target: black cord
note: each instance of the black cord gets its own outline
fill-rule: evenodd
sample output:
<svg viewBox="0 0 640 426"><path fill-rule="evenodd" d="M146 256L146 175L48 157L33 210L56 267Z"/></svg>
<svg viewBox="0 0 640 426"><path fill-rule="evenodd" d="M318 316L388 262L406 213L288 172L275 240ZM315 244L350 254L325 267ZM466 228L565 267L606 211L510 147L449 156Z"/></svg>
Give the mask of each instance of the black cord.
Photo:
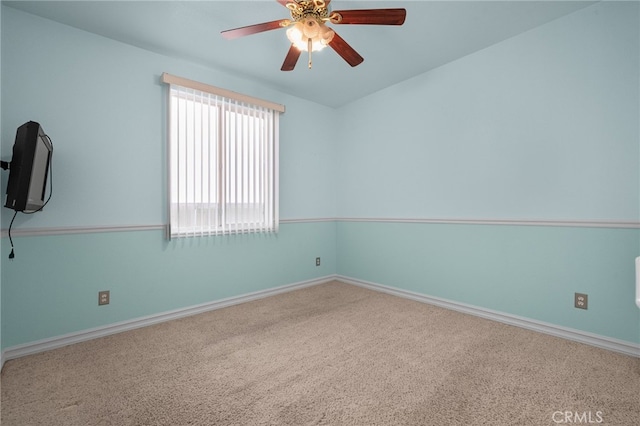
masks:
<svg viewBox="0 0 640 426"><path fill-rule="evenodd" d="M8 230L8 235L10 242L11 247L11 251L9 255L9 259L13 259L15 256L14 252L14 248L11 233L11 231L13 223L17 215L18 211L15 211Z"/></svg>

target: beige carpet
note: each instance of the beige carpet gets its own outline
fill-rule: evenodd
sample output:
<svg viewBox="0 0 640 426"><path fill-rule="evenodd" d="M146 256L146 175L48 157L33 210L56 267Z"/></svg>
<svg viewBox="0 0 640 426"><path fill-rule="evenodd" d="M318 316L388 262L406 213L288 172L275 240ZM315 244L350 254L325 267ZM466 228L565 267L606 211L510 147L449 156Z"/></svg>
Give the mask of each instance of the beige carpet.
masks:
<svg viewBox="0 0 640 426"><path fill-rule="evenodd" d="M7 362L2 372L2 425L81 425L547 425L585 423L627 426L640 424L640 359L344 284L332 282L241 305L75 345Z"/></svg>

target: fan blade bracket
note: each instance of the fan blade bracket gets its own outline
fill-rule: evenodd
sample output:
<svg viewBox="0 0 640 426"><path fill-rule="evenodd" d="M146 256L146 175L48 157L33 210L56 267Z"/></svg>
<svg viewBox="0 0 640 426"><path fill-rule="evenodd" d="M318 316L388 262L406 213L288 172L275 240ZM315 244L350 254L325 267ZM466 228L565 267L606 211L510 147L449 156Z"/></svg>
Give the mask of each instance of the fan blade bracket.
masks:
<svg viewBox="0 0 640 426"><path fill-rule="evenodd" d="M298 4L294 2L289 2L284 6L292 12L294 13L298 13L302 12L302 7Z"/></svg>
<svg viewBox="0 0 640 426"><path fill-rule="evenodd" d="M330 22L334 24L340 24L342 20L342 16L340 13L336 12L332 12L329 17L328 19L329 21Z"/></svg>

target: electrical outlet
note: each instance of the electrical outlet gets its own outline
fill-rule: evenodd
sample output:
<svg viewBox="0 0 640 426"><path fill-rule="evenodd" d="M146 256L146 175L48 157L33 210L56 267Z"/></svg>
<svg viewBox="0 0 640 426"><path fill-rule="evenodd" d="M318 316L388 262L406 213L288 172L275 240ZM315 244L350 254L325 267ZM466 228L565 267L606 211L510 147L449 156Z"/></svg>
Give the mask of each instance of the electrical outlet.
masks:
<svg viewBox="0 0 640 426"><path fill-rule="evenodd" d="M320 266L321 264L321 259L322 258L318 257L316 259L316 266Z"/></svg>
<svg viewBox="0 0 640 426"><path fill-rule="evenodd" d="M575 308L584 309L588 309L588 295L586 294L579 293L575 293L574 300L574 304Z"/></svg>
<svg viewBox="0 0 640 426"><path fill-rule="evenodd" d="M108 305L110 302L110 292L108 291L99 291L98 296L98 305Z"/></svg>

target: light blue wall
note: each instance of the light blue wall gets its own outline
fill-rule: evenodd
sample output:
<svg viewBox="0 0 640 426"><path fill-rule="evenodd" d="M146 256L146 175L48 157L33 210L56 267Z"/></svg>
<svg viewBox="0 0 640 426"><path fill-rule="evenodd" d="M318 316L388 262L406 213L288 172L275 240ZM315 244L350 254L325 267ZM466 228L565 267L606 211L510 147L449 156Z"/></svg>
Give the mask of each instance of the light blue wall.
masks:
<svg viewBox="0 0 640 426"><path fill-rule="evenodd" d="M222 238L166 243L162 231L98 233L33 237L19 236L19 232L31 229L153 225L165 224L165 86L158 81L163 71L284 104L288 111L281 117L280 172L280 219L332 218L336 216L334 142L320 134L306 133L303 118L311 115L320 121L331 121L334 110L274 91L234 76L156 54L26 14L7 7L2 8L2 151L10 153L16 127L29 120L39 121L54 143L53 198L40 214L18 216L14 225L15 260L6 259L8 240L2 240L2 348L227 297L335 274L335 222L283 223L277 236ZM111 305L97 307L97 291L111 290ZM12 212L2 208L2 228L7 229ZM322 257L322 267L315 267L315 257ZM3 175L1 184L4 189L7 176Z"/></svg>
<svg viewBox="0 0 640 426"><path fill-rule="evenodd" d="M5 7L2 44L3 68L2 92L4 105L2 142L6 151L11 149L16 127L29 120L39 121L54 143L54 195L44 214L18 215L15 228L104 226L161 224L165 222L165 112L166 86L159 81L163 71L283 104L288 108L281 118L281 215L283 219L335 217L334 142L321 134L307 133L304 118L310 115L320 122L328 121L334 116L331 109L268 89L234 76L149 52ZM10 218L5 213L1 226L6 229Z"/></svg>
<svg viewBox="0 0 640 426"><path fill-rule="evenodd" d="M3 313L6 320L2 346L7 347L208 302L306 280L335 273L335 222L320 222L308 224L283 224L277 236L247 235L205 239L191 239L167 242L162 231L125 232L16 238L17 254L15 260L3 266ZM110 305L97 307L97 295L99 290L110 290ZM322 266L315 267L315 256L322 256Z"/></svg>
<svg viewBox="0 0 640 426"><path fill-rule="evenodd" d="M342 109L344 142L339 145L339 217L467 218L637 221L640 216L639 171L639 60L638 2L607 2L587 8L355 102Z"/></svg>
<svg viewBox="0 0 640 426"><path fill-rule="evenodd" d="M634 302L634 258L640 251L640 230L568 227L513 226L346 222L338 224L338 272L342 275L522 317L640 344L640 312ZM574 308L574 292L589 294L589 307L587 311Z"/></svg>
<svg viewBox="0 0 640 426"><path fill-rule="evenodd" d="M404 219L541 220L549 221L640 222L639 52L640 48L638 3L599 3L341 108L344 139L338 150L339 172L338 217L353 219L374 218L398 219L398 223L344 221L338 225L338 273L344 275L634 342L640 342L640 312L634 304L634 258L640 254L639 229L534 226L452 225L400 222ZM573 307L573 292L589 293L591 307L585 312Z"/></svg>

